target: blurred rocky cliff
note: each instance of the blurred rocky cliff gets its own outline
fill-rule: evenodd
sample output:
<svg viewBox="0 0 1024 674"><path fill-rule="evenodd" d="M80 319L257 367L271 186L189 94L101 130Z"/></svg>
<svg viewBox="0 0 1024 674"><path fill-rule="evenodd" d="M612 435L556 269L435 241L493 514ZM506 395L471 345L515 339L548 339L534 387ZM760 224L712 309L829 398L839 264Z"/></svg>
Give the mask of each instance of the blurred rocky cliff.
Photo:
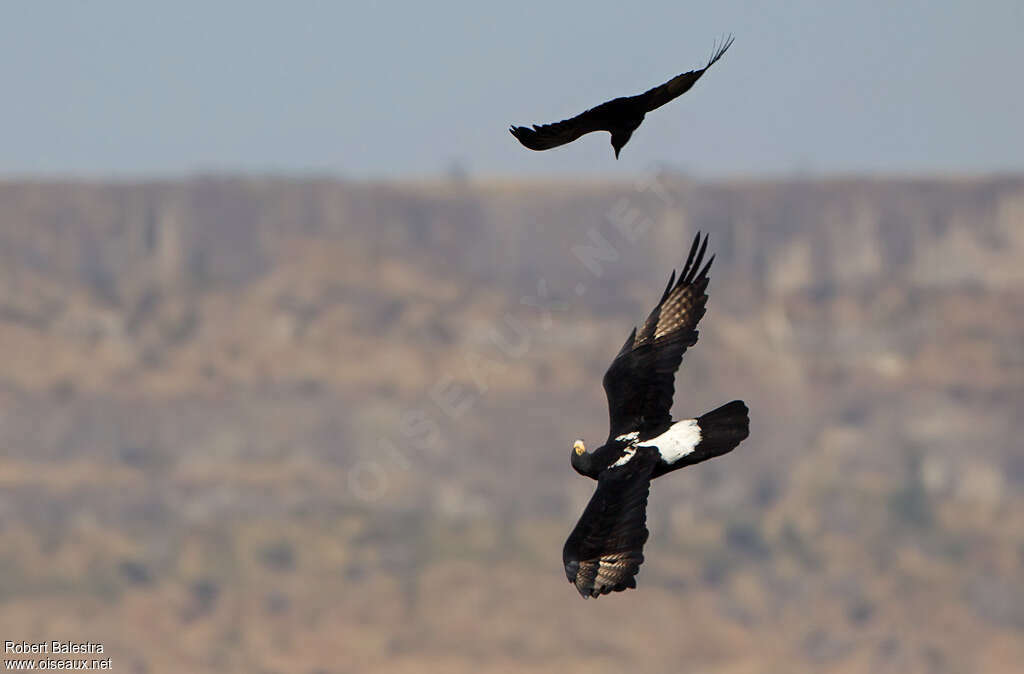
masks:
<svg viewBox="0 0 1024 674"><path fill-rule="evenodd" d="M472 181L393 183L215 177L146 183L0 182L0 532L15 544L0 556L0 631L24 639L20 615L46 614L58 597L85 616L95 600L107 607L100 627L143 667L178 662L183 651L132 648L133 615L147 615L191 640L195 671L296 670L280 659L285 652L321 664L305 647L340 631L357 664L324 671L386 671L433 657L450 671L501 671L507 665L590 669L630 662L652 672L685 655L711 671L1008 671L1023 652L1024 486L1024 180L1018 178L789 180L703 183L666 172L629 183ZM753 434L735 453L656 485L650 502L652 536L638 594L601 600L584 618L558 567L561 543L593 488L567 466L572 438L600 444L607 425L601 375L634 323L643 320L698 229L709 233L715 260L700 343L687 353L677 384L677 417L693 416L736 397L750 404ZM644 617L637 613L636 640L611 648L590 644L593 660L568 660L550 633L588 643L587 630L617 603L639 612L644 599L668 616L698 606L708 622L677 645L653 654L642 648ZM216 637L230 630L285 639L273 649L221 654ZM428 609L446 587L462 594L443 629ZM481 607L518 593L504 614L480 620Z"/></svg>

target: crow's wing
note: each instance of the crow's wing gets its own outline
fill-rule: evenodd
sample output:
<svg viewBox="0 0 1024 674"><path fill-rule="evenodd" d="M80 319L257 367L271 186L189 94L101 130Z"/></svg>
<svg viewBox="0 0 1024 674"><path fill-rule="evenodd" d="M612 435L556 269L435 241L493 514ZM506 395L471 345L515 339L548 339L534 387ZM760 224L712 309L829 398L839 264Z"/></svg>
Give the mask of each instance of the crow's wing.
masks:
<svg viewBox="0 0 1024 674"><path fill-rule="evenodd" d="M609 401L610 439L637 430L662 426L671 420L675 373L687 348L698 340L697 324L704 314L707 298L708 272L714 256L701 268L708 241L698 233L693 242L687 261L677 280L674 271L660 301L638 331L635 327L604 376L603 383Z"/></svg>
<svg viewBox="0 0 1024 674"><path fill-rule="evenodd" d="M704 73L713 64L726 52L733 42L733 37L729 36L715 51L707 63L703 68L678 75L667 82L634 97L641 105L644 112L649 112L665 104L688 91Z"/></svg>
<svg viewBox="0 0 1024 674"><path fill-rule="evenodd" d="M637 452L626 464L605 470L599 477L597 489L565 544L563 551L563 562L568 579L585 598L636 587L635 577L643 560L642 549L649 535L646 526L646 507L652 470L658 461L653 452L645 453Z"/></svg>
<svg viewBox="0 0 1024 674"><path fill-rule="evenodd" d="M539 126L533 124L533 128L512 126L509 130L525 147L534 150L544 150L567 144L588 133L608 129L604 104L586 111L572 118L558 122Z"/></svg>

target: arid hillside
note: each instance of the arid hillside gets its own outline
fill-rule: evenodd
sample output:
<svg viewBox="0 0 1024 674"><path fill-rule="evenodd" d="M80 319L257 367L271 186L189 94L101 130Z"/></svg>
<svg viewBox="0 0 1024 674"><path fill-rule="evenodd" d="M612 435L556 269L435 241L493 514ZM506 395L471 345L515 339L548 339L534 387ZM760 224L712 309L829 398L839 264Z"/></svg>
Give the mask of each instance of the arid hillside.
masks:
<svg viewBox="0 0 1024 674"><path fill-rule="evenodd" d="M157 672L651 672L1014 672L1024 653L1024 178L848 179L702 183L672 174L650 174L634 183L467 181L379 184L310 179L199 177L182 181L112 183L0 182L0 500L0 639L102 641L116 671ZM574 437L599 445L608 429L601 375L631 328L645 317L698 230L709 232L715 260L699 344L687 353L677 383L676 416L692 416L739 397L751 407L751 436L733 454L657 481L649 504L650 537L637 591L584 602L564 580L560 548L594 487L568 467Z"/></svg>

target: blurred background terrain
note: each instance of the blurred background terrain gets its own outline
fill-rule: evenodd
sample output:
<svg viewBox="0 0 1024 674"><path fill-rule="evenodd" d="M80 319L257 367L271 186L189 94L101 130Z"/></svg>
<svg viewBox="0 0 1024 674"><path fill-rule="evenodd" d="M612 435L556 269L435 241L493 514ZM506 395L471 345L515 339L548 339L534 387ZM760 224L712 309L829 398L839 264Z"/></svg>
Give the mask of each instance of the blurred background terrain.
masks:
<svg viewBox="0 0 1024 674"><path fill-rule="evenodd" d="M427 4L315 0L148 3L98 0L88 3L19 3L0 20L0 130L0 574L0 640L100 641L116 672L375 674L434 672L956 673L1019 672L1024 661L1024 171L1024 88L1011 86L1024 59L1024 2L706 2L521 1L514 7L463 0ZM633 326L649 311L698 230L708 232L714 254L708 311L677 380L676 416L688 418L740 397L750 405L752 435L733 453L655 483L649 507L650 538L637 590L584 602L564 579L560 550L594 488L568 466L573 438L599 446L608 426L601 376ZM651 115L616 162L603 133L541 154L523 149L506 131L508 125L553 122L700 65L726 33L737 43L691 93Z"/></svg>
<svg viewBox="0 0 1024 674"><path fill-rule="evenodd" d="M476 180L456 170L444 180L359 182L339 179L217 176L141 181L7 179L0 183L0 576L0 639L100 640L121 672L613 672L628 667L637 672L1012 672L1024 659L1024 180L1017 177L698 180L669 171L626 179ZM750 405L752 435L734 453L655 483L649 509L651 535L636 591L584 602L564 579L560 548L593 488L568 467L573 437L599 445L608 426L600 377L632 326L644 318L698 229L709 232L715 262L700 342L687 353L677 384L676 415L686 418L738 397Z"/></svg>

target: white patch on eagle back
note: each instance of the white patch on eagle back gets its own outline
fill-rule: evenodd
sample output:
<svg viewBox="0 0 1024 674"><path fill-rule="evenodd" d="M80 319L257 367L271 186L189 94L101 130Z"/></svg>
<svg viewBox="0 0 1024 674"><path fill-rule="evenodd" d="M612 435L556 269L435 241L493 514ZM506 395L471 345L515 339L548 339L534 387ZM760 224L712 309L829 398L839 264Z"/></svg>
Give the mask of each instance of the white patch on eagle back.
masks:
<svg viewBox="0 0 1024 674"><path fill-rule="evenodd" d="M654 447L658 450L662 460L669 464L673 464L677 461L693 452L702 439L701 432L697 420L691 419L677 422L662 434L637 445L641 447Z"/></svg>
<svg viewBox="0 0 1024 674"><path fill-rule="evenodd" d="M625 448L623 456L611 465L611 467L618 467L626 464L632 459L636 452L635 446L630 445ZM639 438L639 431L634 431L616 437L615 440L620 442L633 443Z"/></svg>
<svg viewBox="0 0 1024 674"><path fill-rule="evenodd" d="M636 452L635 446L630 446L625 448L623 456L611 465L611 467L618 467L626 464L632 459Z"/></svg>

